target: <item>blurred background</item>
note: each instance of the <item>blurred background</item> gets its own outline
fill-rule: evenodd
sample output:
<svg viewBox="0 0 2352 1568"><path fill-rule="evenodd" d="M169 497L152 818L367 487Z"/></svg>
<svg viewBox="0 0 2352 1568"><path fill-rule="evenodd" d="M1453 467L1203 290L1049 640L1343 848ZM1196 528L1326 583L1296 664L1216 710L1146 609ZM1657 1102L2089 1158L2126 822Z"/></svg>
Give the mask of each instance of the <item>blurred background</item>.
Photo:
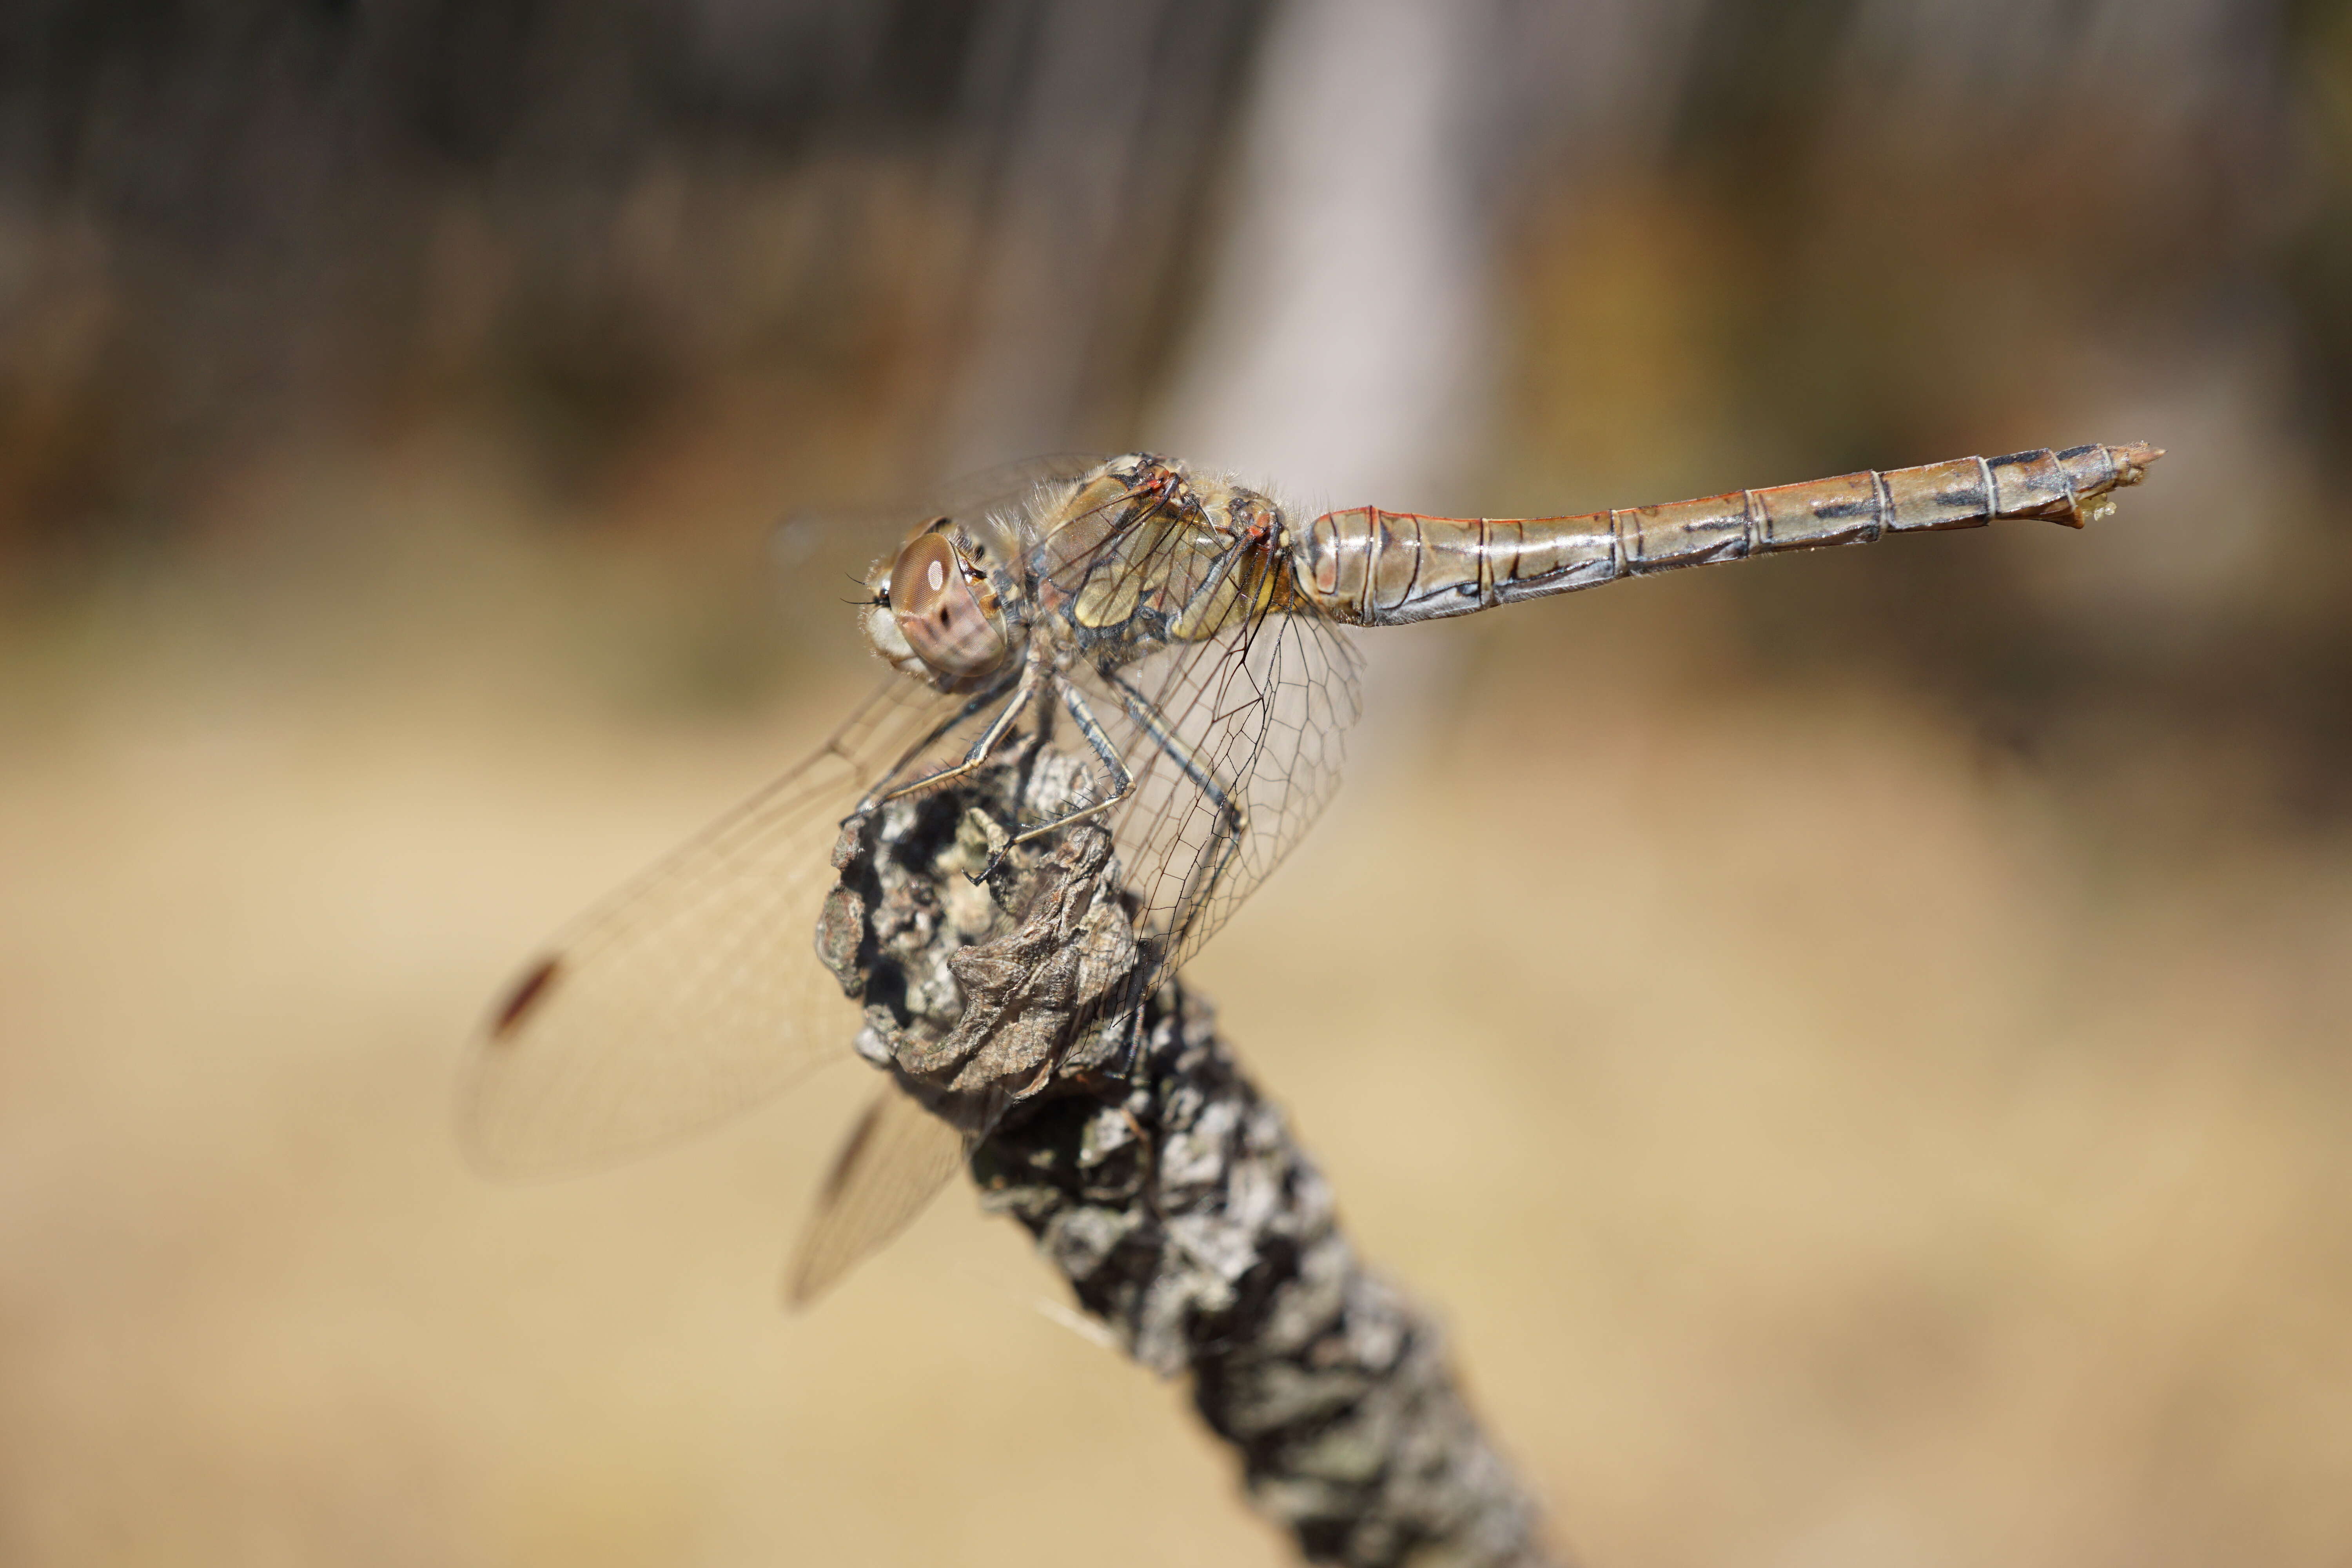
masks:
<svg viewBox="0 0 2352 1568"><path fill-rule="evenodd" d="M2315 0L19 0L0 16L0 1560L35 1563L1280 1563L1182 1399L1056 1320L1049 1276L959 1190L811 1316L776 1310L776 1266L866 1079L845 1064L786 1102L672 1154L575 1182L502 1188L467 1171L448 1129L449 1082L481 1006L543 933L808 748L871 672L841 601L889 535L841 523L961 471L1043 450L1150 447L1267 482L1299 504L1559 513L2032 447L2147 438L2172 455L2086 534L2029 524L1691 574L1370 639L1369 714L1340 804L1196 967L1234 1038L1328 1163L1364 1250L1448 1319L1466 1380L1568 1541L1593 1564L2343 1564L2352 1542L2352 502L2332 471L2352 420L2352 13Z"/></svg>

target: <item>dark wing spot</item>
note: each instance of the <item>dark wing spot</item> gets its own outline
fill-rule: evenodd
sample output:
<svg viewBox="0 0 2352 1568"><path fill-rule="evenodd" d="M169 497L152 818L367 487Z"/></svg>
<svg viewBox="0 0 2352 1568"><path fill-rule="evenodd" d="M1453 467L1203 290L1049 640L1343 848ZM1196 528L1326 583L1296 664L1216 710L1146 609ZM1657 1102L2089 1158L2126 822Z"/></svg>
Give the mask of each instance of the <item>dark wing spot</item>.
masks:
<svg viewBox="0 0 2352 1568"><path fill-rule="evenodd" d="M533 966L516 984L498 1011L489 1033L491 1041L502 1043L510 1039L528 1016L544 997L558 976L562 960L551 955Z"/></svg>

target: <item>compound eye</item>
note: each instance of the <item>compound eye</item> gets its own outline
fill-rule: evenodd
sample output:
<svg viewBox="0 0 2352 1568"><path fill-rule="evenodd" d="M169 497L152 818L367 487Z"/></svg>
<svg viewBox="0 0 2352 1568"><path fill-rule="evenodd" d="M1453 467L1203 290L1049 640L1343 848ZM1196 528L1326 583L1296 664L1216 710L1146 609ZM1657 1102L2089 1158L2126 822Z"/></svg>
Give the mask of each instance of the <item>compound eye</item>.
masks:
<svg viewBox="0 0 2352 1568"><path fill-rule="evenodd" d="M952 543L938 533L926 533L908 542L896 560L887 593L888 606L909 647L930 668L958 679L986 675L1003 662L1009 646L1002 627L976 598Z"/></svg>

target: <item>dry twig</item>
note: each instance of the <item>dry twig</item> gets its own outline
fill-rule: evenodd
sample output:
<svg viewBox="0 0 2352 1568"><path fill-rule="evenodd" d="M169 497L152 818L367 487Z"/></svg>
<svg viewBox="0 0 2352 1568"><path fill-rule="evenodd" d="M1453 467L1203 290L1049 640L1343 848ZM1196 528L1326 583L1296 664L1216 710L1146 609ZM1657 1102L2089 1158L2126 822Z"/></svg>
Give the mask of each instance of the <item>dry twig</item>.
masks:
<svg viewBox="0 0 2352 1568"><path fill-rule="evenodd" d="M1078 1299L1137 1361L1165 1376L1190 1373L1196 1410L1238 1453L1254 1502L1292 1531L1307 1558L1368 1568L1532 1565L1552 1561L1538 1541L1537 1510L1484 1434L1447 1366L1437 1324L1360 1262L1339 1226L1331 1192L1276 1106L1258 1093L1216 1032L1208 1004L1175 980L1136 998L1149 950L1139 946L1108 832L1087 823L1012 854L980 885L970 880L1013 825L1064 810L1085 783L1072 760L1032 738L954 787L847 824L819 947L845 988L866 1004L860 1053L967 1134L970 1168L988 1207L1020 1220Z"/></svg>

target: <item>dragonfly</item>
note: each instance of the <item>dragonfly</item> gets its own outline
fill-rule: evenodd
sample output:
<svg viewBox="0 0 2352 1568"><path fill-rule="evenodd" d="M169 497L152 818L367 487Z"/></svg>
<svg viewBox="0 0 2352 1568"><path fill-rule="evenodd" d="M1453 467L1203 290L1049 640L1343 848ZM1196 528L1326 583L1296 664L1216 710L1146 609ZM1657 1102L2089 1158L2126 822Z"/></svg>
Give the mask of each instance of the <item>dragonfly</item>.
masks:
<svg viewBox="0 0 2352 1568"><path fill-rule="evenodd" d="M813 755L559 934L512 984L478 1030L461 1093L461 1136L479 1165L513 1173L577 1169L665 1144L762 1101L845 1050L840 989L814 948L843 824L957 785L1018 744L1050 732L1081 761L1088 782L1065 808L1000 835L992 861L1090 822L1108 828L1130 901L1146 984L1176 973L1299 841L1337 788L1360 699L1356 631L1449 617L1668 570L2028 518L2080 527L2142 478L2161 449L2126 443L1974 458L1662 504L1537 519L1454 518L1355 507L1297 521L1271 496L1232 479L1151 453L1042 461L999 486L928 513L865 574L859 626L887 673ZM908 1224L961 1163L972 1138L889 1084L858 1120L826 1177L785 1279L788 1300L805 1304Z"/></svg>

